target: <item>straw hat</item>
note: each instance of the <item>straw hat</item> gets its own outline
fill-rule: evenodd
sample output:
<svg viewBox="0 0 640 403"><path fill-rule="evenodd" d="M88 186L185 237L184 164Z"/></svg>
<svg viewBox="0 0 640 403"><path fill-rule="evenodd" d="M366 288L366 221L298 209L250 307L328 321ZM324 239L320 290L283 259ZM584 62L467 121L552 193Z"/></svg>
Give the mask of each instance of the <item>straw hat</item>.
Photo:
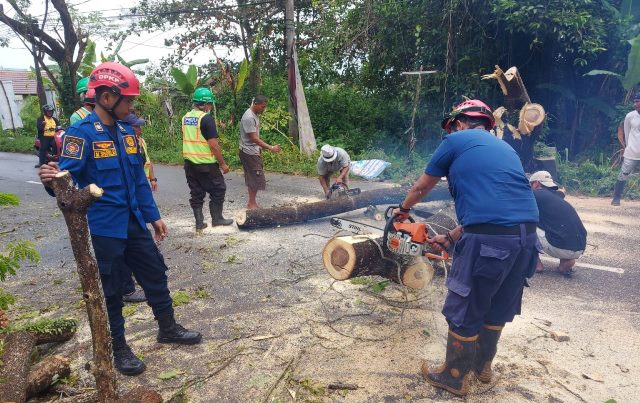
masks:
<svg viewBox="0 0 640 403"><path fill-rule="evenodd" d="M529 134L533 131L535 127L539 125L544 121L545 117L545 111L541 104L533 103L526 103L520 111L518 129L521 133L525 134Z"/></svg>

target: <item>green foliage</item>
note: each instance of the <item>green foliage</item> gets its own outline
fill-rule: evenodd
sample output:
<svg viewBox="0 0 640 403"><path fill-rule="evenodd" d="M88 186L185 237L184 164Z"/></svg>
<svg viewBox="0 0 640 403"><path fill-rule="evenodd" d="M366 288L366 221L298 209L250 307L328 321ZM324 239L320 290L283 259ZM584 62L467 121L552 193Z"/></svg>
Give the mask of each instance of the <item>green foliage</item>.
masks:
<svg viewBox="0 0 640 403"><path fill-rule="evenodd" d="M23 129L32 136L36 136L37 132L36 121L42 115L39 102L38 97L34 96L29 96L24 100L22 108L20 111L20 117L23 123Z"/></svg>
<svg viewBox="0 0 640 403"><path fill-rule="evenodd" d="M611 71L605 70L594 69L585 74L589 76L600 75L606 75L615 77L620 81L624 89L628 91L630 90L640 82L640 35L639 35L628 41L631 46L627 58L627 67L624 75L619 74Z"/></svg>
<svg viewBox="0 0 640 403"><path fill-rule="evenodd" d="M189 303L191 298L188 292L184 291L175 291L177 292L173 292L171 296L173 301L173 306L176 307L187 304Z"/></svg>
<svg viewBox="0 0 640 403"><path fill-rule="evenodd" d="M50 319L40 319L32 322L20 323L18 324L14 323L7 328L3 329L0 329L0 333L8 333L21 331L38 333L43 334L56 335L61 334L67 331L74 331L77 327L77 321L74 319L64 318Z"/></svg>
<svg viewBox="0 0 640 403"><path fill-rule="evenodd" d="M176 88L186 97L188 97L190 100L192 96L198 83L198 68L194 65L189 65L189 66L186 72L183 72L179 69L175 67L171 69L171 74L174 79L176 84Z"/></svg>
<svg viewBox="0 0 640 403"><path fill-rule="evenodd" d="M0 281L5 281L8 274L9 275L15 275L22 262L27 261L37 264L41 259L40 255L35 248L35 245L29 241L15 241L6 245L4 252L0 253Z"/></svg>
<svg viewBox="0 0 640 403"><path fill-rule="evenodd" d="M560 182L570 193L575 193L590 196L611 196L613 192L613 188L619 172L620 167L611 168L608 160L598 161L597 163L591 160L587 159L577 162L561 162L558 167ZM636 175L632 175L628 180L625 190L624 197L632 199L640 199L640 178Z"/></svg>
<svg viewBox="0 0 640 403"><path fill-rule="evenodd" d="M21 203L19 197L13 194L9 193L0 193L0 206L7 206L5 205L17 206Z"/></svg>
<svg viewBox="0 0 640 403"><path fill-rule="evenodd" d="M1 288L0 289L0 310L4 310L8 309L9 306L15 304L16 301L15 296L5 291Z"/></svg>

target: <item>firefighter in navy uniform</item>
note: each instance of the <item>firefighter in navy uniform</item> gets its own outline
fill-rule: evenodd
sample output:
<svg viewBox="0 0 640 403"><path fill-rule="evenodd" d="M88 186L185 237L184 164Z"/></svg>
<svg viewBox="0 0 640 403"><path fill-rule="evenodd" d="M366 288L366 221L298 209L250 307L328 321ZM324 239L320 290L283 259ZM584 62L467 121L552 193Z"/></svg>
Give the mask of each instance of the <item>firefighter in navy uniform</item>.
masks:
<svg viewBox="0 0 640 403"><path fill-rule="evenodd" d="M195 90L193 98L193 109L186 114L182 119L183 147L184 168L188 185L190 189L190 204L193 210L197 230L203 230L208 225L204 223L203 206L206 193L210 195L209 209L212 220L212 226L225 225L231 225L233 220L224 218L222 214L226 191L226 186L223 174L228 173L229 169L224 160L218 140L218 135L214 118L209 112L212 110L215 99L213 94L208 88L200 87Z"/></svg>
<svg viewBox="0 0 640 403"><path fill-rule="evenodd" d="M92 183L104 189L104 195L91 206L87 214L95 255L98 265L108 313L116 368L125 375L135 375L145 371L145 364L132 352L125 339L122 295L123 277L131 270L144 291L159 327L157 339L160 343L195 344L201 341L201 333L187 330L176 323L165 272L167 268L154 240L159 241L166 236L167 230L152 196L151 190L143 169L143 162L133 129L126 123L118 120L128 115L134 99L139 93L139 81L130 69L117 63L107 62L98 66L91 74L89 87L96 90L96 109L83 120L70 127L64 136L59 169L69 170L80 189ZM59 170L55 164L42 166L40 173L41 180L46 186ZM155 233L153 239L146 223L151 223Z"/></svg>

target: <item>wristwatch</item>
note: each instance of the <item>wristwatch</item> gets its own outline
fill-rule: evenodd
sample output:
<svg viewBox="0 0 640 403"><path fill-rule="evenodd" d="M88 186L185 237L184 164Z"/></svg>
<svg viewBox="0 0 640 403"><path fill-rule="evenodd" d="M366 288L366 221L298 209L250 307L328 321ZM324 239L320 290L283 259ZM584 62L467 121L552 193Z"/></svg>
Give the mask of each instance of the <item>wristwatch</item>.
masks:
<svg viewBox="0 0 640 403"><path fill-rule="evenodd" d="M158 181L157 178L150 178L149 181L152 182L157 182Z"/></svg>

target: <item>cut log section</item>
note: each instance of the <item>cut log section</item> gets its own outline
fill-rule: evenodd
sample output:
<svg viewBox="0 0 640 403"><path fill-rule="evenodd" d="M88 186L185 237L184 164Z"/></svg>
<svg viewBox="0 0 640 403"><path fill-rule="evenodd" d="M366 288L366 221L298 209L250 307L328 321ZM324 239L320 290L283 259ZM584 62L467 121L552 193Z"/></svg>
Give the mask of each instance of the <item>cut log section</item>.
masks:
<svg viewBox="0 0 640 403"><path fill-rule="evenodd" d="M303 204L246 210L240 211L234 216L239 229L244 230L296 224L346 212L366 207L369 205L394 204L400 203L405 197L409 189L408 187L393 187L395 188L380 189L362 192L358 195L341 197L334 199ZM451 200L450 195L446 185L438 185L431 191L423 201Z"/></svg>
<svg viewBox="0 0 640 403"><path fill-rule="evenodd" d="M505 97L505 105L508 111L513 111L520 110L526 103L531 102L528 93L518 70L514 65L505 72L498 66L496 64L494 73L482 76L482 79L496 79Z"/></svg>
<svg viewBox="0 0 640 403"><path fill-rule="evenodd" d="M416 289L422 289L430 283L433 277L433 267L421 257L404 257L385 255L381 245L382 238L371 235L359 235L337 237L330 239L325 246L322 253L324 267L335 280L344 280L360 276L379 275L400 284Z"/></svg>
<svg viewBox="0 0 640 403"><path fill-rule="evenodd" d="M31 367L27 380L27 387L26 391L27 399L38 395L45 391L51 386L54 379L60 379L69 376L70 372L70 360L64 357L53 355L45 358L40 362Z"/></svg>

